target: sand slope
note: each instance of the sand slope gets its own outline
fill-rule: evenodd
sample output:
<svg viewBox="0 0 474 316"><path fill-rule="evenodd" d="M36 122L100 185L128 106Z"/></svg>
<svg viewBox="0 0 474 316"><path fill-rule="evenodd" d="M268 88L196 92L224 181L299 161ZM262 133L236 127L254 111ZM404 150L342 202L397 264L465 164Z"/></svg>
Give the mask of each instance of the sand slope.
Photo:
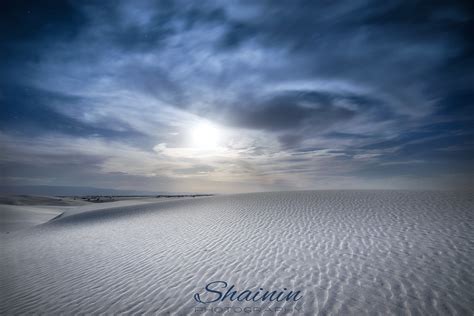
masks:
<svg viewBox="0 0 474 316"><path fill-rule="evenodd" d="M58 217L66 217L75 214L91 211L110 209L125 206L139 205L164 201L165 199L158 200L155 198L132 198L115 201L103 203L94 203L85 201L81 199L77 199L62 197L36 196L20 195L13 196L0 196L0 233L8 233L14 231L25 229L47 222Z"/></svg>
<svg viewBox="0 0 474 316"><path fill-rule="evenodd" d="M356 191L318 191L312 192L264 193L170 201L78 213L26 230L11 233L2 237L0 314L30 313L67 314L133 313L186 315L203 305L193 301L193 295L213 280L223 280L242 289L263 287L268 289L289 288L303 290L303 299L297 302L277 303L214 303L207 307L246 306L272 307L282 306L289 309L276 314L295 314L294 306L301 308L304 315L360 315L373 314L470 315L474 313L474 197L469 193Z"/></svg>
<svg viewBox="0 0 474 316"><path fill-rule="evenodd" d="M63 213L66 209L83 205L91 204L80 200L75 200L71 198L64 198L45 196L11 195L0 195L0 232L5 233L17 230L28 228L48 221Z"/></svg>
<svg viewBox="0 0 474 316"><path fill-rule="evenodd" d="M27 228L44 223L62 214L64 208L56 206L34 206L0 205L0 232L5 233Z"/></svg>

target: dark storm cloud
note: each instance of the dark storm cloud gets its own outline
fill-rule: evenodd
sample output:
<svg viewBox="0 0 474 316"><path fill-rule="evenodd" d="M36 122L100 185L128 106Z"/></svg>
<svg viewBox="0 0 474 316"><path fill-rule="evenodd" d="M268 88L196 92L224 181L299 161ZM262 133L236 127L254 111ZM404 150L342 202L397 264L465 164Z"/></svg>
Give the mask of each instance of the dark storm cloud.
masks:
<svg viewBox="0 0 474 316"><path fill-rule="evenodd" d="M375 172L381 179L404 170L426 176L430 170L441 173L440 178L461 170L467 175L473 172L467 161L472 158L473 114L473 9L469 2L423 1L359 1L339 2L317 1L203 1L196 3L185 1L141 1L45 1L5 1L1 3L0 32L0 117L2 137L14 143L16 135L55 137L73 158L86 141L93 142L76 173L87 172L88 159L92 159L96 173L112 174L130 166L134 148L126 147L135 141L144 163L125 172L130 177L156 177L167 170L174 170L180 176L204 173L211 175L227 170L234 175L241 173L257 182L259 176L280 173L289 177L304 171L315 176L307 179L307 186L317 185L318 174L363 178ZM251 155L224 162L204 163L198 159L190 165L191 157L176 158L174 149L183 146L186 131L199 117L239 131L243 139L229 144ZM150 153L156 144L172 158L158 163ZM41 151L41 142L34 140L22 149L22 153ZM287 179L271 178L264 183L292 183ZM107 154L108 146L119 147ZM166 165L165 171L156 165Z"/></svg>

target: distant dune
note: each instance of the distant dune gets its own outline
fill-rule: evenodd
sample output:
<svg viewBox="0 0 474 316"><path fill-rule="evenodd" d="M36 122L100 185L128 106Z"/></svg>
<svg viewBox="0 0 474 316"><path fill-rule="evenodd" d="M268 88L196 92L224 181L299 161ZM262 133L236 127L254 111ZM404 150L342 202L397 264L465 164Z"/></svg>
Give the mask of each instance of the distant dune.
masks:
<svg viewBox="0 0 474 316"><path fill-rule="evenodd" d="M178 192L157 192L134 190L122 190L107 188L86 187L80 186L59 186L37 185L0 185L0 194L21 195L53 196L95 195L146 195L169 194L175 194Z"/></svg>
<svg viewBox="0 0 474 316"><path fill-rule="evenodd" d="M108 197L102 200L101 204L92 203L85 198L45 196L21 195L2 195L0 198L0 232L5 233L28 228L47 222L58 217L65 217L74 214L124 206L139 205L153 202L157 202L157 199L152 197Z"/></svg>
<svg viewBox="0 0 474 316"><path fill-rule="evenodd" d="M67 197L43 196L24 195L0 195L0 204L9 205L17 205L40 206L46 205L51 206L77 206L90 204L80 199L76 199Z"/></svg>
<svg viewBox="0 0 474 316"><path fill-rule="evenodd" d="M70 198L63 198L47 196L15 195L2 195L0 198L0 232L8 232L28 228L48 221L63 213L66 209L88 204L87 202Z"/></svg>
<svg viewBox="0 0 474 316"><path fill-rule="evenodd" d="M41 225L1 236L2 249L0 295L0 314L108 314L131 313L155 315L216 314L215 307L285 308L275 314L330 315L456 315L474 315L474 199L471 193L388 191L309 191L248 194L165 201L72 213ZM289 288L302 291L302 299L296 302L217 302L205 305L194 300L194 296L208 283L217 280L225 281L239 289L278 289ZM252 310L249 314L263 314Z"/></svg>

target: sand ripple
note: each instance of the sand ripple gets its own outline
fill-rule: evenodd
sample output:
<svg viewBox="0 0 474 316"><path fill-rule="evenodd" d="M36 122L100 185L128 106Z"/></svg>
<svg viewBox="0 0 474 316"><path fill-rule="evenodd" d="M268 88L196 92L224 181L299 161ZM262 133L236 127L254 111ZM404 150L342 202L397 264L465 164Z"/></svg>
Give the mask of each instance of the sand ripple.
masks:
<svg viewBox="0 0 474 316"><path fill-rule="evenodd" d="M193 299L194 293L211 281L222 280L243 289L267 288L272 289L291 288L301 290L304 296L301 301L282 303L213 303L213 307L237 306L284 307L289 309L275 314L296 314L293 308L297 306L306 315L364 315L368 314L397 315L473 315L474 308L474 197L469 193L381 191L309 191L299 192L247 194L165 202L95 211L65 217L29 230L12 233L2 238L0 314L40 313L45 314L117 314L184 315L193 313L197 304Z"/></svg>

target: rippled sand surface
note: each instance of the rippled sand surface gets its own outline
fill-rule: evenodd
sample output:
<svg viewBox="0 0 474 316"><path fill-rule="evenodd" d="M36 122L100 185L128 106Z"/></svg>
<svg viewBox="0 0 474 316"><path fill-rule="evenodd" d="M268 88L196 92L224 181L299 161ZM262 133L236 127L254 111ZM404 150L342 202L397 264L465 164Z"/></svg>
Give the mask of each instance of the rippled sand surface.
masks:
<svg viewBox="0 0 474 316"><path fill-rule="evenodd" d="M297 314L295 306L305 315L364 315L368 314L397 315L474 315L474 198L472 193L383 191L309 191L234 195L165 202L92 211L61 218L34 228L2 236L0 314L38 313L47 314L94 314L141 313L158 315L215 314L215 311L195 312L195 307L202 307L192 297L211 281L224 280L240 289L274 289L290 288L303 291L301 301L284 303L234 302L211 303L209 307L286 307L279 314Z"/></svg>

